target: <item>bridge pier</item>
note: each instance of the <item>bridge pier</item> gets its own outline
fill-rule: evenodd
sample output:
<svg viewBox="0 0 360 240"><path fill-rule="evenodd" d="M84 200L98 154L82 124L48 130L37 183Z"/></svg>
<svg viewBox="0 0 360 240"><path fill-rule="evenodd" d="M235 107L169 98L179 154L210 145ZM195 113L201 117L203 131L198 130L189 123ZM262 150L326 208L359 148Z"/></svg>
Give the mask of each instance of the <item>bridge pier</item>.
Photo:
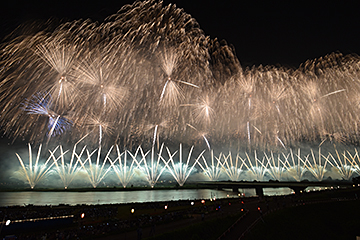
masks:
<svg viewBox="0 0 360 240"><path fill-rule="evenodd" d="M264 196L263 188L260 186L256 186L258 187L255 187L256 192L256 196L257 194L259 198L265 197Z"/></svg>
<svg viewBox="0 0 360 240"><path fill-rule="evenodd" d="M303 187L299 186L297 187L291 187L291 189L296 193L294 194L298 195L306 189L306 187Z"/></svg>

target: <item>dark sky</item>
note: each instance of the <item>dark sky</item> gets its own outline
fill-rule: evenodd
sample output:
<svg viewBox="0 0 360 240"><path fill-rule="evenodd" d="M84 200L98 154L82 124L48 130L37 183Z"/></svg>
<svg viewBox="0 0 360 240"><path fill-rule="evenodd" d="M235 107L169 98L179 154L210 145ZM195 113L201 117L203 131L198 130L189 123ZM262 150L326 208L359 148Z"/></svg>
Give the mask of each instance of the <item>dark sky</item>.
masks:
<svg viewBox="0 0 360 240"><path fill-rule="evenodd" d="M165 4L174 3L192 15L199 23L204 32L212 38L224 39L235 47L238 58L243 65L274 64L297 66L308 59L317 58L338 50L344 54L351 53L360 54L360 1L284 1L280 2L268 1L250 1L246 2L239 0L207 1L199 0L164 0ZM47 19L51 17L73 20L83 18L90 18L95 21L101 21L109 15L114 13L125 4L134 2L130 0L122 0L112 1L108 0L92 1L66 0L53 2L48 0L44 1L23 1L13 0L1 4L0 17L0 31L2 36L15 28L18 24L35 19Z"/></svg>

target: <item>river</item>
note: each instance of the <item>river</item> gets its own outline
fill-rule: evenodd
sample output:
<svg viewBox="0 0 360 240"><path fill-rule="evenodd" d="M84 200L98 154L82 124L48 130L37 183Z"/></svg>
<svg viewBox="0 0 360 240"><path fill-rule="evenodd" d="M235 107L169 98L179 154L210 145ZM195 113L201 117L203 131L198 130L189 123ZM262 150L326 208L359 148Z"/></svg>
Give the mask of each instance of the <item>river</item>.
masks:
<svg viewBox="0 0 360 240"><path fill-rule="evenodd" d="M0 192L0 206L2 207L6 206L27 205L56 205L63 204L72 205L85 204L89 205L98 204L110 204L131 203L152 202L167 201L204 199L217 198L238 197L238 193L230 191L225 191L210 189L180 189L176 190L152 190L130 191L95 191L83 192L61 191L57 192L51 191L30 191L8 192ZM283 188L285 189L264 190L265 195L280 195L291 194L290 189ZM241 192L247 197L256 195L254 189L243 189Z"/></svg>

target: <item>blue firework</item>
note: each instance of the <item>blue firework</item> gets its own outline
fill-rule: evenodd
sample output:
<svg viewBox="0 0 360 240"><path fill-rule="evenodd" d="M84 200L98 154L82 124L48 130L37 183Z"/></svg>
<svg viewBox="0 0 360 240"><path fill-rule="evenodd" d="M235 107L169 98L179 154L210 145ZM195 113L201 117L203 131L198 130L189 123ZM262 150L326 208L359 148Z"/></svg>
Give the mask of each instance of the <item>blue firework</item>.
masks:
<svg viewBox="0 0 360 240"><path fill-rule="evenodd" d="M48 130L48 137L52 137L55 136L60 135L66 131L66 130L70 129L72 125L72 121L59 115L56 116L54 115L50 116L49 115Z"/></svg>
<svg viewBox="0 0 360 240"><path fill-rule="evenodd" d="M48 117L48 128L47 137L53 137L62 134L72 126L72 121L68 119L57 114L51 110L52 98L50 94L45 92L45 93L38 92L29 99L25 99L25 103L22 104L21 109L30 114L42 115Z"/></svg>
<svg viewBox="0 0 360 240"><path fill-rule="evenodd" d="M49 116L50 108L52 101L51 95L45 92L45 93L38 92L29 99L25 99L25 103L23 103L21 109L25 111L29 114L45 115Z"/></svg>

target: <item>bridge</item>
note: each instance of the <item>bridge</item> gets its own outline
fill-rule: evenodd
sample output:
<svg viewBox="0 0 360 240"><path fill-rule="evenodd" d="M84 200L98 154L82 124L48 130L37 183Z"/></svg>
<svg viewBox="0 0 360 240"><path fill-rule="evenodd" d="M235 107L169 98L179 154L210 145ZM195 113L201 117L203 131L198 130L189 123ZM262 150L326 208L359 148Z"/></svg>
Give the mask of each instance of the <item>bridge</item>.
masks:
<svg viewBox="0 0 360 240"><path fill-rule="evenodd" d="M236 182L232 181L206 181L202 182L198 182L197 185L203 187L216 188L220 190L227 189L231 188L234 192L239 192L239 188L243 189L246 188L250 188L255 189L256 193L260 197L264 197L263 188L282 188L287 187L293 190L297 195L303 191L308 187L332 187L336 188L341 187L348 187L354 184L350 181L325 181L317 182L303 181L299 182L275 181L262 182L254 181L253 182L245 181Z"/></svg>

